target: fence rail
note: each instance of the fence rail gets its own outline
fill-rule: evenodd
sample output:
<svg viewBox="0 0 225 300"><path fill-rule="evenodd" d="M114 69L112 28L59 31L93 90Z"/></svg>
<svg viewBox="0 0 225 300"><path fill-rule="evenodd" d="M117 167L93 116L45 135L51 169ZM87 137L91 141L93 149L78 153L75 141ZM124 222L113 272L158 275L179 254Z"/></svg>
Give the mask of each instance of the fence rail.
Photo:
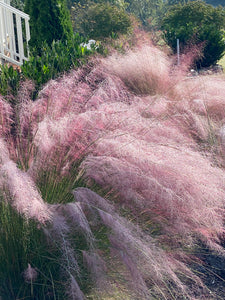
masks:
<svg viewBox="0 0 225 300"><path fill-rule="evenodd" d="M15 8L10 5L10 0L0 0L0 63L8 62L19 66L23 64L23 61L28 59L29 54L28 47L28 41L30 40L29 19L29 15L26 14Z"/></svg>

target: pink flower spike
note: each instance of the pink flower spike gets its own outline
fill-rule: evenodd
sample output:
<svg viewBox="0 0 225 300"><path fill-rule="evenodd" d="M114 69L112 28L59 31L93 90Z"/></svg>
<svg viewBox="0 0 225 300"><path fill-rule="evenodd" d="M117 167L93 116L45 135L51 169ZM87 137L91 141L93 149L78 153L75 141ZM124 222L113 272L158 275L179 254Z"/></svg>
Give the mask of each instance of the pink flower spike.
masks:
<svg viewBox="0 0 225 300"><path fill-rule="evenodd" d="M24 271L23 276L25 280L25 282L30 283L34 282L37 279L38 273L35 269L36 268L32 268L30 264L28 262L28 268Z"/></svg>

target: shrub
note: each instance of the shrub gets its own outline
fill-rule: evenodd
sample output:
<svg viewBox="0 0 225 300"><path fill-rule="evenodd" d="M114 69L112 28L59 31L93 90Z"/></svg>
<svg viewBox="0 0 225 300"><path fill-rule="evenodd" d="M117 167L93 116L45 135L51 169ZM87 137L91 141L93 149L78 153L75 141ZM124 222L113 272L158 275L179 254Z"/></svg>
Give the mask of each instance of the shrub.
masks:
<svg viewBox="0 0 225 300"><path fill-rule="evenodd" d="M108 3L91 3L79 9L78 7L78 13L76 7L72 13L73 19L73 24L75 32L78 32L82 34L86 37L90 37L96 39L100 39L105 38L110 36L114 33L126 33L131 26L131 22L129 17L125 10L119 8Z"/></svg>
<svg viewBox="0 0 225 300"><path fill-rule="evenodd" d="M198 45L202 48L203 46L203 56L195 61L196 67L207 67L216 63L223 55L225 49L224 38L225 16L224 9L221 7L216 8L201 1L191 1L186 4L173 6L167 13L163 19L161 27L164 32L164 34L166 41L173 50L176 51L176 40L179 39L182 50L189 45Z"/></svg>
<svg viewBox="0 0 225 300"><path fill-rule="evenodd" d="M89 50L81 45L84 40L77 34L67 43L60 41L53 41L50 47L47 43L42 43L42 47L38 49L34 48L30 56L29 60L24 62L20 71L10 66L5 65L0 67L0 95L8 95L8 99L12 102L16 102L15 96L16 96L19 87L24 79L32 79L35 83L36 90L32 91L35 98L40 87L49 80L57 77L61 74L68 71L73 67L77 67L86 62L88 55L94 52L95 49Z"/></svg>
<svg viewBox="0 0 225 300"><path fill-rule="evenodd" d="M32 54L27 62L24 62L23 66L21 67L22 73L25 78L32 79L35 83L37 88L38 88L49 80L55 78L61 74L67 71L73 67L79 66L82 62L82 60L85 61L85 57L92 52L81 46L80 45L83 40L77 33L67 44L61 41L53 41L50 47L47 43L43 43L41 48L37 52L35 48Z"/></svg>

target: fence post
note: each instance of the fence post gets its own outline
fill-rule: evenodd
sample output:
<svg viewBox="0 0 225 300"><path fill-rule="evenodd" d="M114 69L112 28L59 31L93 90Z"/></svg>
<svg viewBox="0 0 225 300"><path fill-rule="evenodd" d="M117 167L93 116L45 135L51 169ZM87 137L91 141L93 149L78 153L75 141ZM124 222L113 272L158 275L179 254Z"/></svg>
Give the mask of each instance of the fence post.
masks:
<svg viewBox="0 0 225 300"><path fill-rule="evenodd" d="M179 39L177 39L177 64L179 67L180 63L180 50Z"/></svg>

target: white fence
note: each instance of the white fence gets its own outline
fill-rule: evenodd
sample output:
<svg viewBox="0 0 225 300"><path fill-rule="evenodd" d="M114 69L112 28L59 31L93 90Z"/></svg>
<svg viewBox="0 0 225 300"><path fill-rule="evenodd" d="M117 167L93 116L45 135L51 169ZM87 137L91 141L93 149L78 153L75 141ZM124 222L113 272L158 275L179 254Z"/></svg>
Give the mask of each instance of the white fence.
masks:
<svg viewBox="0 0 225 300"><path fill-rule="evenodd" d="M23 61L28 59L29 54L28 47L28 42L30 38L29 21L29 16L19 10L14 8L15 7L10 6L10 0L0 0L0 63L8 62L19 66L23 64Z"/></svg>

